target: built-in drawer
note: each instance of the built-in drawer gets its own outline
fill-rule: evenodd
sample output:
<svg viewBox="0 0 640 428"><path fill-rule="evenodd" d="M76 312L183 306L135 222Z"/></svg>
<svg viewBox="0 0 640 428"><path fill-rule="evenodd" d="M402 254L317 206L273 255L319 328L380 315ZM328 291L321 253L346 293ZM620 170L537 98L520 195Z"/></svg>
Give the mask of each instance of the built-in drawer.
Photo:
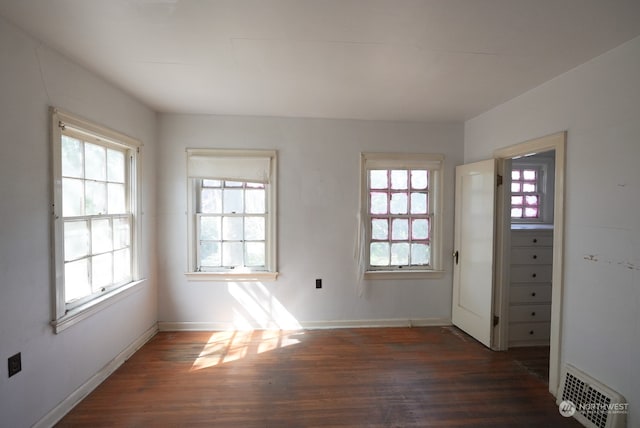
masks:
<svg viewBox="0 0 640 428"><path fill-rule="evenodd" d="M541 264L551 264L553 260L553 253L551 247L541 247L537 248L533 247L513 247L511 253L511 264L532 264L536 265Z"/></svg>
<svg viewBox="0 0 640 428"><path fill-rule="evenodd" d="M510 303L547 303L551 301L552 289L551 284L519 284L510 287L509 294L510 292Z"/></svg>
<svg viewBox="0 0 640 428"><path fill-rule="evenodd" d="M551 304L541 304L539 305L514 305L510 306L509 315L509 322L535 322L550 321L551 317Z"/></svg>
<svg viewBox="0 0 640 428"><path fill-rule="evenodd" d="M550 322L541 322L539 323L519 323L509 324L509 341L548 341L550 337Z"/></svg>
<svg viewBox="0 0 640 428"><path fill-rule="evenodd" d="M551 247L553 244L553 236L552 231L512 231L511 236L511 247L524 247L528 246L539 247Z"/></svg>
<svg viewBox="0 0 640 428"><path fill-rule="evenodd" d="M552 265L511 265L511 277L510 279L512 283L535 282L550 282L552 278Z"/></svg>

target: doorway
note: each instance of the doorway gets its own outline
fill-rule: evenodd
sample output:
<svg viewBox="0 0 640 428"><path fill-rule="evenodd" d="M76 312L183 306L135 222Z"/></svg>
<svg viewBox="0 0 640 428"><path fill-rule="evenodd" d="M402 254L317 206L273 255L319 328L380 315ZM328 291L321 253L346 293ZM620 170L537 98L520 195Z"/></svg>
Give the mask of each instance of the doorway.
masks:
<svg viewBox="0 0 640 428"><path fill-rule="evenodd" d="M553 193L550 210L553 220L553 227L547 234L549 238L546 242L551 251L545 256L550 258L551 264L540 278L536 271L513 272L514 277L529 275L528 281L518 281L536 286L541 280L550 281L546 305L549 349L549 390L554 397L558 390L560 375L561 312L562 308L563 266L564 187L566 131L496 150L493 158L456 167L456 202L454 225L454 253L452 307L452 323L485 345L495 350L507 350L509 346L509 331L512 234L512 205L510 184L513 160L544 152L554 152ZM528 290L523 287L517 291L527 291L530 297L538 296L539 290ZM518 205L524 211L535 206L524 202ZM483 231L480 236L473 231ZM523 335L529 334L529 330L525 330Z"/></svg>
<svg viewBox="0 0 640 428"><path fill-rule="evenodd" d="M549 390L555 397L559 385L560 371L561 312L562 308L564 188L566 132L556 134L497 150L494 154L498 162L499 173L505 177L503 189L498 192L496 222L496 287L494 297L494 314L503 321L495 326L492 349L505 350L519 346L549 344ZM529 186L535 183L542 187L530 192L523 191L525 184Z"/></svg>

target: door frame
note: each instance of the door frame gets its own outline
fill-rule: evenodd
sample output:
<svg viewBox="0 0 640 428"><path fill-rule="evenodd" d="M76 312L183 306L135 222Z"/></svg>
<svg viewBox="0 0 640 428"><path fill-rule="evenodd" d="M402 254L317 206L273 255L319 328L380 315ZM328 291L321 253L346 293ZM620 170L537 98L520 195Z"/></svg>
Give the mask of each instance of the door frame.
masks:
<svg viewBox="0 0 640 428"><path fill-rule="evenodd" d="M505 164L514 157L554 150L555 154L555 182L554 207L553 252L552 287L550 346L549 369L549 392L556 397L559 385L560 373L562 326L562 315L564 240L564 213L566 150L567 132L564 131L495 150L494 156L498 161L498 172L504 174ZM498 196L497 216L496 259L500 264L496 266L497 310L501 320L508 320L508 291L508 273L506 273L509 259L510 235L507 230L510 224L506 198ZM493 348L503 350L507 349L507 338L508 324L501 321L494 332L495 342ZM500 196L505 192L498 192Z"/></svg>

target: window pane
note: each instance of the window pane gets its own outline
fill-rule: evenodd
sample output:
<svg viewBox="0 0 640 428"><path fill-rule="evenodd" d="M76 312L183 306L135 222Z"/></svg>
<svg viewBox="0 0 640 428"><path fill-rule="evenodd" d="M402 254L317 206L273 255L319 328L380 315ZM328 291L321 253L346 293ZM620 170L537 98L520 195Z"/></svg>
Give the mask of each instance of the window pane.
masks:
<svg viewBox="0 0 640 428"><path fill-rule="evenodd" d="M370 210L371 214L387 214L387 194L379 192L371 192L370 197L370 202L371 208Z"/></svg>
<svg viewBox="0 0 640 428"><path fill-rule="evenodd" d="M526 193L529 192L536 192L536 185L532 183L523 183L522 190L522 191Z"/></svg>
<svg viewBox="0 0 640 428"><path fill-rule="evenodd" d="M85 143L85 177L88 179L106 181L106 149L101 146L89 143Z"/></svg>
<svg viewBox="0 0 640 428"><path fill-rule="evenodd" d="M223 240L243 240L243 223L241 217L223 217L223 223L222 227L223 231Z"/></svg>
<svg viewBox="0 0 640 428"><path fill-rule="evenodd" d="M246 266L250 266L254 267L261 266L265 266L265 246L264 242L247 242L246 245Z"/></svg>
<svg viewBox="0 0 640 428"><path fill-rule="evenodd" d="M243 204L243 189L225 189L223 192L223 199L224 213L243 213L244 209Z"/></svg>
<svg viewBox="0 0 640 428"><path fill-rule="evenodd" d="M524 170L523 173L523 179L526 180L536 180L536 171L534 170Z"/></svg>
<svg viewBox="0 0 640 428"><path fill-rule="evenodd" d="M408 205L407 207L408 198L406 193L395 193L391 195L390 210L390 214L406 214L408 211Z"/></svg>
<svg viewBox="0 0 640 428"><path fill-rule="evenodd" d="M209 217L202 216L200 219L200 240L221 240L221 217Z"/></svg>
<svg viewBox="0 0 640 428"><path fill-rule="evenodd" d="M391 170L391 188L395 190L403 190L408 188L408 171L404 170Z"/></svg>
<svg viewBox="0 0 640 428"><path fill-rule="evenodd" d="M521 180L521 174L520 170L512 170L512 180Z"/></svg>
<svg viewBox="0 0 640 428"><path fill-rule="evenodd" d="M106 183L102 182L85 181L85 211L86 215L98 215L107 213L107 198Z"/></svg>
<svg viewBox="0 0 640 428"><path fill-rule="evenodd" d="M91 232L92 250L92 254L97 254L112 250L112 246L113 242L110 221L109 219L95 219L91 221Z"/></svg>
<svg viewBox="0 0 640 428"><path fill-rule="evenodd" d="M91 294L91 291L89 283L88 266L88 259L83 259L74 262L66 263L65 266L65 301L68 302L85 296Z"/></svg>
<svg viewBox="0 0 640 428"><path fill-rule="evenodd" d="M200 244L200 266L213 267L221 267L221 245L219 242L203 241Z"/></svg>
<svg viewBox="0 0 640 428"><path fill-rule="evenodd" d="M263 183L255 183L247 182L246 185L247 188L259 188L263 189L265 187Z"/></svg>
<svg viewBox="0 0 640 428"><path fill-rule="evenodd" d="M107 180L111 182L124 183L125 181L125 159L124 152L111 149L107 149Z"/></svg>
<svg viewBox="0 0 640 428"><path fill-rule="evenodd" d="M114 275L113 282L117 284L125 283L130 282L132 277L131 270L131 261L130 250L127 248L119 251L115 251L113 254L114 260Z"/></svg>
<svg viewBox="0 0 640 428"><path fill-rule="evenodd" d="M430 258L430 247L425 244L411 244L411 265L428 265Z"/></svg>
<svg viewBox="0 0 640 428"><path fill-rule="evenodd" d="M243 187L244 183L243 182L229 181L225 181L225 187Z"/></svg>
<svg viewBox="0 0 640 428"><path fill-rule="evenodd" d="M523 196L512 196L511 199L511 204L514 205L522 205L523 203Z"/></svg>
<svg viewBox="0 0 640 428"><path fill-rule="evenodd" d="M245 223L244 240L265 240L265 219L262 217L245 217Z"/></svg>
<svg viewBox="0 0 640 428"><path fill-rule="evenodd" d="M372 219L372 239L377 240L388 240L388 220L384 219Z"/></svg>
<svg viewBox="0 0 640 428"><path fill-rule="evenodd" d="M392 240L403 240L408 239L409 233L409 224L408 219L392 219Z"/></svg>
<svg viewBox="0 0 640 428"><path fill-rule="evenodd" d="M391 265L409 265L409 243L391 243Z"/></svg>
<svg viewBox="0 0 640 428"><path fill-rule="evenodd" d="M82 178L83 176L83 157L82 142L76 139L63 135L61 142L62 172L62 176Z"/></svg>
<svg viewBox="0 0 640 428"><path fill-rule="evenodd" d="M113 221L113 228L114 244L113 242L114 249L119 249L127 247L130 245L130 235L129 218L114 218Z"/></svg>
<svg viewBox="0 0 640 428"><path fill-rule="evenodd" d="M63 217L78 216L84 215L84 197L83 182L82 180L62 178Z"/></svg>
<svg viewBox="0 0 640 428"><path fill-rule="evenodd" d="M521 183L516 182L512 182L511 185L511 191L514 192L521 192Z"/></svg>
<svg viewBox="0 0 640 428"><path fill-rule="evenodd" d="M411 193L411 214L427 214L427 193Z"/></svg>
<svg viewBox="0 0 640 428"><path fill-rule="evenodd" d="M107 253L101 255L95 256L91 258L92 276L92 288L93 292L99 292L102 288L113 284L113 264L112 253Z"/></svg>
<svg viewBox="0 0 640 428"><path fill-rule="evenodd" d="M526 203L526 205L530 205L537 206L538 204L538 196L536 195L527 195L525 199Z"/></svg>
<svg viewBox="0 0 640 428"><path fill-rule="evenodd" d="M429 224L427 219L412 219L412 239L429 239Z"/></svg>
<svg viewBox="0 0 640 428"><path fill-rule="evenodd" d="M526 207L524 213L524 217L527 218L537 218L538 216L538 208Z"/></svg>
<svg viewBox="0 0 640 428"><path fill-rule="evenodd" d="M223 242L222 246L223 262L223 266L243 266L243 242Z"/></svg>
<svg viewBox="0 0 640 428"><path fill-rule="evenodd" d="M387 170L370 170L370 189L388 189L388 179Z"/></svg>
<svg viewBox="0 0 640 428"><path fill-rule="evenodd" d="M205 179L202 181L202 185L205 187L221 187L222 183L220 180L211 180Z"/></svg>
<svg viewBox="0 0 640 428"><path fill-rule="evenodd" d="M108 183L107 187L108 195L108 207L107 212L110 214L122 214L126 213L125 186L124 184Z"/></svg>
<svg viewBox="0 0 640 428"><path fill-rule="evenodd" d="M412 189L418 190L422 190L427 188L428 180L428 175L426 170L411 170L411 185Z"/></svg>
<svg viewBox="0 0 640 428"><path fill-rule="evenodd" d="M511 210L511 217L514 218L522 218L523 211L522 208L514 207Z"/></svg>
<svg viewBox="0 0 640 428"><path fill-rule="evenodd" d="M265 189L258 189L254 190L245 190L246 208L246 213L257 214L261 214L265 213Z"/></svg>
<svg viewBox="0 0 640 428"><path fill-rule="evenodd" d="M389 243L383 242L375 242L370 244L370 264L373 266L389 266L389 255L390 257Z"/></svg>
<svg viewBox="0 0 640 428"><path fill-rule="evenodd" d="M215 189L203 188L201 192L201 213L222 213L222 189Z"/></svg>
<svg viewBox="0 0 640 428"><path fill-rule="evenodd" d="M85 221L73 221L69 222L64 222L64 257L65 261L76 259L85 256L89 255L89 232L88 223Z"/></svg>

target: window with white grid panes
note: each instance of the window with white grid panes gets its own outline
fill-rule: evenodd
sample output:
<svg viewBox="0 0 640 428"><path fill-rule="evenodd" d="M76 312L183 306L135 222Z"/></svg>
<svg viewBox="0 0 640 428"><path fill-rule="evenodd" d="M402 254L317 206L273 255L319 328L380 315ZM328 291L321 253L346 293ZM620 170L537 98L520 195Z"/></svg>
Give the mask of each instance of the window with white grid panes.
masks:
<svg viewBox="0 0 640 428"><path fill-rule="evenodd" d="M133 280L132 245L132 213L130 201L131 149L91 138L85 138L80 134L63 129L60 143L61 165L61 186L64 268L64 299L68 307L74 307Z"/></svg>
<svg viewBox="0 0 640 428"><path fill-rule="evenodd" d="M258 271L267 269L267 221L268 203L266 184L260 183L202 179L197 181L197 196L196 231L197 239L196 262L196 272L211 272L245 267Z"/></svg>
<svg viewBox="0 0 640 428"><path fill-rule="evenodd" d="M511 218L519 220L539 220L541 215L540 170L533 168L513 168L511 174Z"/></svg>
<svg viewBox="0 0 640 428"><path fill-rule="evenodd" d="M426 169L370 169L368 173L368 215L367 226L369 230L368 260L369 268L373 270L410 268L425 269L431 266L431 244L432 216L430 212L430 171Z"/></svg>

